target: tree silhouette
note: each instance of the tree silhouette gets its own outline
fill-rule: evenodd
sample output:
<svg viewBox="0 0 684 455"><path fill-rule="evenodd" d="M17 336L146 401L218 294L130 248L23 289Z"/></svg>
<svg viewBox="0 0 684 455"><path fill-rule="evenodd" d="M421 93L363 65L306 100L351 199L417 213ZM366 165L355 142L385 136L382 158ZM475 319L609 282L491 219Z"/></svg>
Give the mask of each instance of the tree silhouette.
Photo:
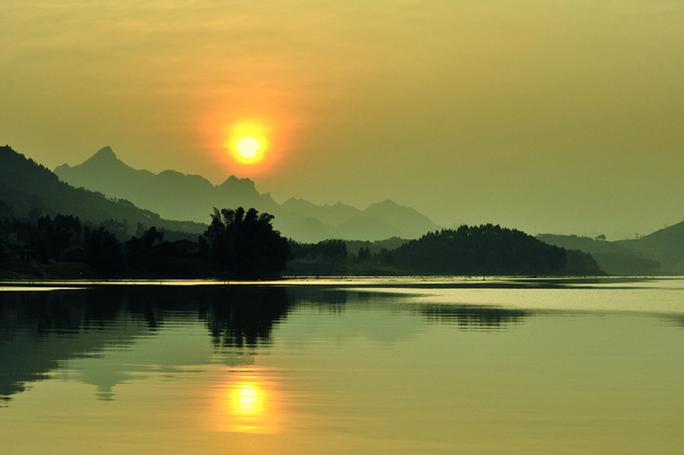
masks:
<svg viewBox="0 0 684 455"><path fill-rule="evenodd" d="M403 270L419 274L468 275L503 275L538 274L549 275L563 273L601 273L600 269L591 256L580 252L569 252L562 248L548 245L529 235L517 230L503 228L497 225L486 224L478 226L461 226L455 230L448 229L429 233L416 240L410 241L391 252L392 259Z"/></svg>
<svg viewBox="0 0 684 455"><path fill-rule="evenodd" d="M236 209L215 209L211 216L212 220L203 237L207 244L209 257L213 259L222 271L230 276L247 278L277 276L284 270L286 262L289 256L289 246L287 241L278 231L274 230L272 225L273 215L266 213L260 213L255 209L251 208L246 211L241 206Z"/></svg>
<svg viewBox="0 0 684 455"><path fill-rule="evenodd" d="M125 245L129 258L136 260L142 258L152 255L155 244L159 243L163 241L164 234L155 227L153 226L147 230L143 231L139 238L135 236L128 240Z"/></svg>
<svg viewBox="0 0 684 455"><path fill-rule="evenodd" d="M122 245L114 235L102 227L95 229L86 229L85 234L85 239L87 259L93 270L102 275L116 275L124 270L124 253Z"/></svg>

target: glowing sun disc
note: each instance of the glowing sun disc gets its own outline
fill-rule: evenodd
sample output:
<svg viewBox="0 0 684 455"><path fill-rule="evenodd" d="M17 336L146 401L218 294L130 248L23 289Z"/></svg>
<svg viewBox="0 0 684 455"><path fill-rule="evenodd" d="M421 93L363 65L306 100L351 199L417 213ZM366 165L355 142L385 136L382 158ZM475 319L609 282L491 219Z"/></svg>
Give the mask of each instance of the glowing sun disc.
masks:
<svg viewBox="0 0 684 455"><path fill-rule="evenodd" d="M265 133L264 128L256 124L243 123L234 126L227 147L238 162L249 165L259 163L263 158L268 145Z"/></svg>
<svg viewBox="0 0 684 455"><path fill-rule="evenodd" d="M246 136L239 139L236 143L236 149L241 158L248 160L253 160L257 157L258 153L261 148L261 144L258 139L251 136Z"/></svg>

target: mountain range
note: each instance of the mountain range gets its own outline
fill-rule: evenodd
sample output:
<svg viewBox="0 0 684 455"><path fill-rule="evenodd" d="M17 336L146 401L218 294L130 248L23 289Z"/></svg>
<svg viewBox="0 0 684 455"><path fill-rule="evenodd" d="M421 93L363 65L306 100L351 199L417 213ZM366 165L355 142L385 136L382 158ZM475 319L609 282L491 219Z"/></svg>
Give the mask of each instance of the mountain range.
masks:
<svg viewBox="0 0 684 455"><path fill-rule="evenodd" d="M668 274L684 274L684 221L636 239L618 241L614 243L637 253L638 255L647 259L658 261L661 265L661 271Z"/></svg>
<svg viewBox="0 0 684 455"><path fill-rule="evenodd" d="M213 207L253 207L276 215L274 225L285 235L298 241L313 242L331 238L351 240L379 240L393 237L414 238L439 227L426 216L413 209L388 200L372 204L363 210L346 204L318 205L303 199L291 198L280 204L273 199L269 193L260 193L251 179L230 176L221 184L215 185L203 177L167 170L156 174L146 170L135 169L119 159L110 147L104 147L83 163L73 166L66 164L57 167L54 172L63 181L73 186L103 193L108 196L129 201L137 206L154 211L164 218L200 222L207 222Z"/></svg>
<svg viewBox="0 0 684 455"><path fill-rule="evenodd" d="M536 237L544 242L568 249L577 249L590 253L602 269L610 274L623 275L636 274L640 275L675 274L684 274L684 221L636 239L612 241L569 235L540 234Z"/></svg>
<svg viewBox="0 0 684 455"><path fill-rule="evenodd" d="M4 216L30 217L34 214L67 214L80 217L84 221L99 224L110 224L109 228L114 231L120 230L124 234L135 233L138 224L145 226L156 226L170 233L198 234L204 231L206 226L200 223L175 221L164 219L152 211L139 208L129 201L109 198L100 193L80 188L75 188L63 182L51 171L7 146L0 146L0 211Z"/></svg>
<svg viewBox="0 0 684 455"><path fill-rule="evenodd" d="M343 204L319 205L300 199L292 198L279 205L268 194L260 194L251 180L229 177L223 184L216 186L199 176L189 176L171 171L158 174L133 169L118 160L111 149L105 148L81 166L57 168L60 173L79 175L84 179L79 186L95 186L103 191L106 185L116 186L114 179L102 174L109 168L118 168L117 175L121 180L119 196L73 186L60 180L52 171L3 145L0 149L0 218L31 217L39 213L55 215L59 213L79 216L82 221L106 225L109 230L120 231L122 237L134 235L139 225L147 227L155 226L165 231L165 239L192 238L206 229L206 224L192 221L176 221L163 217L151 210L140 208L130 200L156 200L145 193L154 191L162 196L167 209L166 215L174 215L173 199L183 201L190 213L206 223L208 217L203 216L211 206L228 207L237 205L258 206L282 218L280 227L284 231L302 228L294 238L311 241L346 233L348 238L362 238L366 242L348 242L353 255L361 246L377 250L382 247L392 250L405 243L406 239L436 228L430 220L411 208L399 206L390 201L373 204L363 211ZM568 235L542 234L536 237L541 241L571 250L579 250L592 254L601 269L611 274L628 275L684 274L684 221L637 239L613 241ZM386 239L374 245L366 240ZM101 185L96 185L98 177L102 179ZM201 193L205 199L195 200ZM72 172L75 168L84 172Z"/></svg>

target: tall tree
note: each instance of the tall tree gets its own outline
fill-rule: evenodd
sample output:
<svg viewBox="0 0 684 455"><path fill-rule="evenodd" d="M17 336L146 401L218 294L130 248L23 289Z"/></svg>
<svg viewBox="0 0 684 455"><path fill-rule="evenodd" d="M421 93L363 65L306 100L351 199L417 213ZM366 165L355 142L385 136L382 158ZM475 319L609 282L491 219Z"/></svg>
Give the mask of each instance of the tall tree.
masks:
<svg viewBox="0 0 684 455"><path fill-rule="evenodd" d="M272 225L273 216L267 213L260 213L255 209L251 208L246 211L241 206L236 209L214 209L212 220L203 237L207 243L209 256L214 260L221 270L231 276L248 278L278 276L284 269L289 255L289 246L287 241Z"/></svg>

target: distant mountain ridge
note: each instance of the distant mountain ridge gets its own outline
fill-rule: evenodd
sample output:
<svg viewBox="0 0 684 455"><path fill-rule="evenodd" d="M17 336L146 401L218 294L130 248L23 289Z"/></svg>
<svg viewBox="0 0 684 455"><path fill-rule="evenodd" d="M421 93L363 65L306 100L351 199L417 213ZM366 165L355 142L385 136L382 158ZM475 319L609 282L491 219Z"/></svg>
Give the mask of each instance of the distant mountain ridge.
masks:
<svg viewBox="0 0 684 455"><path fill-rule="evenodd" d="M563 247L567 249L578 249L592 254L600 266L608 273L620 275L636 274L641 275L679 275L684 274L684 221L637 239L612 241L594 239L569 235L540 234L537 238L547 243Z"/></svg>
<svg viewBox="0 0 684 455"><path fill-rule="evenodd" d="M684 221L636 239L617 241L616 243L622 247L631 249L643 257L648 259L655 260L660 262L664 273L673 274L684 274Z"/></svg>
<svg viewBox="0 0 684 455"><path fill-rule="evenodd" d="M287 229L302 227L304 232L315 238L345 238L338 233L347 233L349 239L356 237L355 231L367 234L363 242L346 242L357 255L359 248L370 248L375 253L382 249L395 250L406 244L412 230L419 229L423 233L435 229L428 219L415 210L387 201L374 204L363 210L340 203L332 205L317 205L302 199L291 198L279 205L267 194L259 194L253 181L230 176L222 185L214 185L200 176L185 175L174 171L165 171L158 174L133 169L118 160L111 149L104 148L89 160L89 169L103 167L121 175L131 192L144 192L148 179L152 179L156 191L167 192L170 199L184 200L197 205L197 196L189 195L187 188L203 188L209 198L218 197L217 206L224 206L223 201L232 201L234 205L263 206L281 219L281 228L287 236ZM204 231L206 224L189 221L176 221L163 218L153 211L141 208L125 197L108 197L100 192L74 187L62 181L50 170L6 146L0 146L0 217L33 217L37 214L68 214L77 216L87 222L111 224L108 228L127 230L129 235L135 234L138 224L148 227L155 226L164 230L166 239L191 237ZM601 269L611 274L653 275L658 274L684 274L684 221L638 239L615 241L567 235L542 234L536 237L543 242L570 250L579 250L593 254ZM200 204L194 209L205 222L205 208ZM398 236L387 235L386 230L400 232ZM59 166L63 171L74 168ZM408 221L401 226L393 225L404 221Z"/></svg>
<svg viewBox="0 0 684 455"><path fill-rule="evenodd" d="M127 200L107 198L101 193L80 188L76 188L59 180L53 172L7 146L0 146L0 200L8 210L12 210L12 215L21 217L30 216L34 210L44 214L68 214L80 217L85 222L102 223L114 220L118 223L125 222L127 231L135 233L138 224L149 227L156 226L161 229L178 232L194 234L203 232L206 226L200 223L165 220L154 212L139 208Z"/></svg>
<svg viewBox="0 0 684 455"><path fill-rule="evenodd" d="M428 231L439 228L429 218L412 208L399 205L389 200L372 204L364 210L345 204L318 205L302 199L291 198L279 205L268 193L259 193L254 182L250 179L231 176L218 186L198 175L187 175L176 171L168 170L155 174L147 170L135 169L118 159L111 147L104 147L80 165L72 166L65 164L58 166L54 172L62 180L72 185L103 193L107 196L126 199L139 206L157 212L163 217L173 219L185 219L202 222L206 220L213 207L252 207L275 214L275 226L285 235L299 241L313 242L329 238L337 238L349 240L379 240L393 237L416 238Z"/></svg>
<svg viewBox="0 0 684 455"><path fill-rule="evenodd" d="M591 254L601 268L609 274L620 275L653 275L663 272L660 262L654 257L650 258L642 254L637 250L619 242L608 241L572 235L541 234L536 237L545 243L569 249L580 250Z"/></svg>

